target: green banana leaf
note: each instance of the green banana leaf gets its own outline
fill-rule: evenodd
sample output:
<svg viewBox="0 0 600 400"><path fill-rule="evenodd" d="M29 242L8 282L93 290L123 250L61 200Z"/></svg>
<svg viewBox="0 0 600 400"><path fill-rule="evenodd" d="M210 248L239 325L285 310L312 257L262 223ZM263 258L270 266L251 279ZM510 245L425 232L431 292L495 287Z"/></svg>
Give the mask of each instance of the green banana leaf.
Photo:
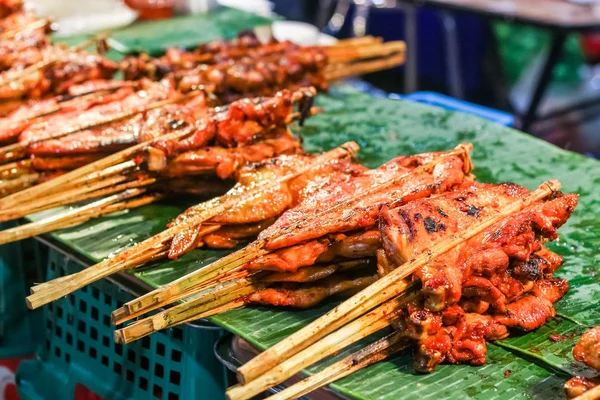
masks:
<svg viewBox="0 0 600 400"><path fill-rule="evenodd" d="M233 39L242 31L270 25L276 18L265 17L226 7L220 7L206 13L189 15L162 20L138 22L126 27L117 29L110 32L109 43L111 50L107 56L113 60L120 60L124 54L145 53L155 56L162 55L168 47L193 48L199 44L217 40ZM74 46L94 36L87 34L63 38L54 36L53 41L59 43L65 43L70 46Z"/></svg>
<svg viewBox="0 0 600 400"><path fill-rule="evenodd" d="M562 150L527 135L475 117L408 102L375 98L344 87L336 87L327 95L319 95L317 103L327 111L307 121L303 128L295 127L295 131L303 135L307 151L324 151L350 140L357 141L361 147L360 161L372 168L398 155L449 149L466 140L474 144L473 158L478 179L484 182L513 181L532 189L547 179L558 178L566 191L580 193L580 203L572 218L560 231L561 238L550 246L567 260L556 275L568 278L571 286L569 293L556 305L559 315L544 327L534 332L520 334L488 346L488 364L481 367L443 365L430 375L418 375L412 371L410 356L404 355L368 368L335 383L332 388L348 396L360 399L436 398L453 399L557 399L562 397L561 385L572 374L594 375L593 371L574 361L571 354L572 346L588 326L600 324L600 251L600 192L594 190L600 183L600 162ZM165 202L95 220L78 227L55 232L51 235L74 251L97 261L161 231L166 223L187 205ZM330 302L311 310L294 310L259 307L237 309L211 318L215 322L263 349L276 343L333 307L336 303ZM225 252L197 250L176 261L170 261L132 271L136 277L155 287L165 284L222 256ZM306 372L311 373L349 353L345 351L311 368Z"/></svg>
<svg viewBox="0 0 600 400"><path fill-rule="evenodd" d="M218 40L235 38L239 32L261 26L270 25L274 19L260 16L231 8L221 7L206 13L190 15L163 20L136 23L128 27L114 31L111 35L115 49L124 53L136 53L143 52L153 55L161 55L167 47L175 47L190 48L202 43Z"/></svg>

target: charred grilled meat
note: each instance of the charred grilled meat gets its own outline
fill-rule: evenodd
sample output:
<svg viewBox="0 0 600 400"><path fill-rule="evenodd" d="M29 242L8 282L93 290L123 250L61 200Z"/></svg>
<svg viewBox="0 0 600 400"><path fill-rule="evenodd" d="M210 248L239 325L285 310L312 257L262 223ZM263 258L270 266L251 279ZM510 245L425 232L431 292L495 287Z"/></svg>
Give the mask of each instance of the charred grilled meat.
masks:
<svg viewBox="0 0 600 400"><path fill-rule="evenodd" d="M421 283L422 302L407 309L397 326L419 343L414 365L418 371L430 372L439 362L485 364L486 348L485 341L501 339L509 335L510 330L530 331L541 326L556 313L553 306L568 290L568 282L551 276L562 263L562 258L544 247L544 241L557 239L557 229L567 220L577 204L577 196L556 193L551 197L507 218L430 262L415 272L414 278ZM499 208L528 194L526 189L514 184L489 185L475 184L462 190L411 202L397 209L385 209L382 213L380 226L385 252L381 258L387 263L379 269L385 273L430 248L437 241L460 232L481 219L493 215Z"/></svg>

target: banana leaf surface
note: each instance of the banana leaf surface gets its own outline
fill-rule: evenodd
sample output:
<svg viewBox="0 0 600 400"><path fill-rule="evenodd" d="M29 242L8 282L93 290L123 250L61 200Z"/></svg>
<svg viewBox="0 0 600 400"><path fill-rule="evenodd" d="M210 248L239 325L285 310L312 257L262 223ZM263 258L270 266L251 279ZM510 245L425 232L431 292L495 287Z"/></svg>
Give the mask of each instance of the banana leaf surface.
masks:
<svg viewBox="0 0 600 400"><path fill-rule="evenodd" d="M398 155L445 150L465 141L474 143L473 157L478 181L487 182L512 181L533 189L546 179L557 178L562 182L564 191L580 193L579 206L569 222L560 229L560 239L550 246L566 259L556 275L569 279L571 290L557 305L558 316L544 327L526 334L516 334L508 339L488 344L488 363L481 367L444 365L428 376L413 373L410 355L403 355L360 371L332 385L335 390L349 397L360 399L509 399L558 399L563 397L561 385L574 373L593 377L595 373L573 359L571 352L572 346L587 327L600 324L600 193L600 162L558 148L527 135L472 116L408 102L376 98L345 87L335 87L328 95L319 95L317 102L326 112L308 120L303 128L295 127L295 131L303 135L307 151L324 151L350 140L357 141L361 147L359 160L369 167L375 167ZM170 201L98 219L77 227L53 233L54 237L76 252L99 261L162 230L167 222L185 208L186 204ZM241 336L262 350L276 343L332 308L336 303L330 302L314 309L300 311L259 307L237 309L211 318L213 322ZM222 251L197 250L176 261L164 262L133 271L134 276L157 288L226 254ZM312 373L360 346L363 342L309 369L306 373Z"/></svg>
<svg viewBox="0 0 600 400"><path fill-rule="evenodd" d="M226 7L219 7L208 12L199 14L193 14L161 20L136 22L126 27L117 29L109 32L109 44L112 50L107 57L118 60L123 54L146 53L155 56L162 55L168 47L193 48L199 44L217 40L233 39L242 31L270 25L277 18L265 17L235 9ZM59 37L53 38L55 42L65 43L70 46L76 45L94 36L92 35L84 34L65 38Z"/></svg>

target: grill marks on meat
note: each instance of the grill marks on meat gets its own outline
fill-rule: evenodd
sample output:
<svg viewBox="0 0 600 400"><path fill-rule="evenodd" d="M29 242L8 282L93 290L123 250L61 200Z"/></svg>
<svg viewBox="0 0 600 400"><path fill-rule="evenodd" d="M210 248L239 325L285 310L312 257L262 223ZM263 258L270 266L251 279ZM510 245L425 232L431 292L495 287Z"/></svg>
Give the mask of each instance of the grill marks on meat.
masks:
<svg viewBox="0 0 600 400"><path fill-rule="evenodd" d="M573 354L576 360L582 362L591 367L597 370L600 370L600 327L596 327L588 330L581 338L575 346L573 350Z"/></svg>
<svg viewBox="0 0 600 400"><path fill-rule="evenodd" d="M458 187L468 178L462 159L453 156L447 157L430 172L423 172L412 174L405 179L394 185L383 187L378 191L367 196L360 196L379 184L409 173L417 167L441 155L438 152L408 157L399 157L374 170L367 170L360 174L331 182L311 196L307 197L297 206L283 214L272 227L262 232L259 238L267 240L267 248L273 250L294 245L335 232L345 232L372 227L377 221L381 206L397 206L413 200Z"/></svg>
<svg viewBox="0 0 600 400"><path fill-rule="evenodd" d="M462 286L472 275L484 278L469 282L469 295L476 291L475 286L481 286L480 293L489 300L493 297L498 309L503 309L504 300L498 292L491 293L490 283L510 300L522 294L529 281L540 277L545 268L552 271L551 263L556 263L557 257L551 256L547 249L542 249L541 238L556 239L556 229L566 221L577 203L577 195L568 195L540 202L525 210L509 217L429 263L415 272L415 276L421 280L427 308L438 311L461 300ZM494 215L501 207L526 195L528 190L513 184L493 185L476 184L457 192L412 202L400 208L382 211L381 227L386 253L392 262L399 265L431 247L435 242L465 229L478 220ZM443 223L446 229L432 232L424 222L427 217ZM531 255L537 252L551 259L548 266L539 267L540 260L545 260L539 254ZM480 210L478 217L467 214L473 205ZM444 210L448 217L441 217L436 208ZM515 276L510 274L511 268Z"/></svg>
<svg viewBox="0 0 600 400"><path fill-rule="evenodd" d="M404 317L397 325L410 337L418 341L415 367L418 371L431 372L439 362L483 364L486 358L486 340L497 340L508 336L510 329L529 331L537 328L556 315L553 306L568 290L568 282L551 276L562 263L562 259L541 244L557 237L556 229L566 222L577 203L577 196L555 193L549 198L508 217L435 259L415 272L413 277L421 282L422 303L407 309ZM502 207L529 194L526 189L514 184L490 185L476 183L469 187L409 203L399 208L382 210L380 225L384 251L378 254L379 272L385 273L431 248L437 241L461 232L479 220L493 216ZM427 321L427 330L422 326ZM445 228L439 229L441 223Z"/></svg>

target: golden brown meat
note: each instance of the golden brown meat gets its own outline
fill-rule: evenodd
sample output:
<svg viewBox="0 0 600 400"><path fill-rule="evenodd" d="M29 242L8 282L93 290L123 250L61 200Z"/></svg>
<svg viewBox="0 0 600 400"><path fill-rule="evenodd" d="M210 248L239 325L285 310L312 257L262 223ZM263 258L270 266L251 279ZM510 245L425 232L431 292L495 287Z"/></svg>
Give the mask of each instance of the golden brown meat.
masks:
<svg viewBox="0 0 600 400"><path fill-rule="evenodd" d="M455 188L463 184L468 177L467 166L460 157L448 156L431 171L410 174L414 169L436 157L440 157L444 153L429 153L407 157L399 157L374 170L367 170L360 174L333 181L301 201L299 205L283 214L273 226L261 233L259 238L267 241L266 247L271 250L287 247L313 239L319 238L330 233L338 233L373 227L377 221L380 208L385 205L395 206L437 193ZM401 177L408 174L406 178L394 184L381 187L382 183ZM382 189L372 190L378 186ZM360 196L361 192L369 194Z"/></svg>
<svg viewBox="0 0 600 400"><path fill-rule="evenodd" d="M277 288L269 288L253 293L247 297L247 302L268 305L301 308L307 308L314 307L326 298L349 291L360 290L366 287L375 281L378 277L374 276L361 277L353 279L348 279L341 276L331 276L313 284L300 286L292 284L285 284L281 287Z"/></svg>
<svg viewBox="0 0 600 400"><path fill-rule="evenodd" d="M577 196L557 194L554 198L536 204L517 214L513 215L460 245L416 271L414 275L421 280L427 308L437 310L458 302L463 294L463 284L467 282L467 297L474 297L481 301L493 303L500 311L504 310L506 300L511 301L525 292L530 280L542 277L538 266L534 274L523 277L523 268L512 268L518 274L515 278L510 274L513 263L523 262L532 264L531 255L542 250L541 238L553 239L557 237L556 229L566 221L577 204ZM479 220L493 215L499 208L528 194L526 189L514 184L489 185L475 184L463 190L409 203L405 206L383 211L380 227L387 256L394 265L399 265L431 247L435 242L465 229Z"/></svg>
<svg viewBox="0 0 600 400"><path fill-rule="evenodd" d="M565 393L568 399L574 398L583 394L587 391L591 389L600 384L600 377L594 378L589 378L579 376L569 379L564 385Z"/></svg>
<svg viewBox="0 0 600 400"><path fill-rule="evenodd" d="M575 346L573 350L573 354L576 360L582 362L591 367L600 370L600 327L596 327L588 330L581 338Z"/></svg>

